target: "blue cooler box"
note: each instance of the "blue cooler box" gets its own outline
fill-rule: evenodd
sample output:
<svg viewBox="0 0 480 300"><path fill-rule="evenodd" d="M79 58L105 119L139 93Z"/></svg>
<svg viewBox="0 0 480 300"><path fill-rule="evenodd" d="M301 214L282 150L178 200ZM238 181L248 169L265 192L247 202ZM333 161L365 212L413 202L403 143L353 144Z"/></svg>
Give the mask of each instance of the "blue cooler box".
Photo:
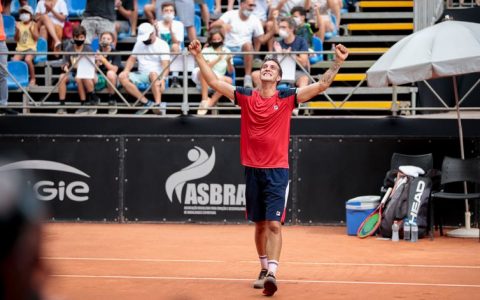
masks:
<svg viewBox="0 0 480 300"><path fill-rule="evenodd" d="M376 209L380 202L380 196L361 196L348 200L346 203L346 213L347 235L356 235L359 227L366 217Z"/></svg>

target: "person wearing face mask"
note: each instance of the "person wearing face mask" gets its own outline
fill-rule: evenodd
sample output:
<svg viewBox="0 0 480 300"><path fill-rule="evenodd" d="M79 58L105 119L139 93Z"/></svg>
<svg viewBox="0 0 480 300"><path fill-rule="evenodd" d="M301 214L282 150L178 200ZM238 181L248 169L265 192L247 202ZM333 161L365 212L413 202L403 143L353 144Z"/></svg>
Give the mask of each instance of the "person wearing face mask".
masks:
<svg viewBox="0 0 480 300"><path fill-rule="evenodd" d="M137 40L132 50L132 54L127 60L123 71L119 75L120 84L125 88L128 93L143 103L143 108L136 112L136 114L145 114L153 106L157 107L153 112L165 115L166 111L166 103L161 102L161 93L165 90L166 86L165 82L169 72L168 67L170 60L170 52L168 44L157 37L154 26L149 23L142 23L138 28ZM146 98L139 90L137 86L142 85L150 86L154 98L154 102ZM131 72L134 66L138 60L138 72ZM151 54L143 55L150 52Z"/></svg>
<svg viewBox="0 0 480 300"><path fill-rule="evenodd" d="M274 43L274 48L276 53L287 53L293 51L308 51L308 45L302 37L296 36L295 32L296 24L292 17L283 17L279 22L279 35L281 39L280 41ZM309 79L303 70L297 64L295 75L295 85L300 88L308 85ZM302 65L309 72L309 61L307 52L295 55L296 62ZM260 77L260 71L255 71L252 75L256 87L261 84Z"/></svg>
<svg viewBox="0 0 480 300"><path fill-rule="evenodd" d="M86 29L80 25L73 29L73 43L66 47L65 52L77 52L78 54L65 54L63 57L63 63L61 67L63 72L60 76L59 80L58 91L59 100L62 107L57 110L57 114L66 114L65 104L67 89L67 83L72 80L76 82L81 105L96 105L100 99L95 93L94 88L94 79L76 78L77 63L80 58L80 53L83 52L93 52L92 48L89 45L85 44L86 36ZM96 110L84 107L77 109L75 113L83 115L96 113Z"/></svg>
<svg viewBox="0 0 480 300"><path fill-rule="evenodd" d="M19 20L16 24L15 36L14 38L17 43L16 51L21 52L33 52L37 51L37 42L39 35L38 28L36 24L33 19L33 9L27 5L23 6L19 9ZM30 78L29 85L32 86L36 84L34 62L33 64L34 54L28 54L25 55L21 54L17 54L12 57L12 61L19 61L23 60L28 64Z"/></svg>
<svg viewBox="0 0 480 300"><path fill-rule="evenodd" d="M260 20L252 14L256 6L255 0L240 0L240 9L228 11L221 16L220 19L211 24L212 27L218 26L222 26L225 33L225 46L233 52L241 52L254 51L254 48L252 44L252 38L256 45L266 44L269 40L273 38L275 32L276 26L273 26L271 30L265 33ZM253 55L249 54L243 55L245 72L244 83L244 87L253 87L253 84L251 75L252 71ZM274 15L272 13L271 17L273 22Z"/></svg>
<svg viewBox="0 0 480 300"><path fill-rule="evenodd" d="M8 94L7 75L8 77L7 68L7 64L8 54L6 54L9 51L6 45L6 36L4 27L3 18L0 18L0 52L6 53L4 54L0 54L0 110L0 114L7 114L14 115L18 114L18 112L7 107L8 103ZM0 13L3 13L3 2L0 2Z"/></svg>
<svg viewBox="0 0 480 300"><path fill-rule="evenodd" d="M291 13L296 25L296 30L295 32L296 36L301 37L306 41L310 49L312 46L312 41L314 34L312 29L309 23L307 22L306 24L306 11L303 7L299 6L297 6L292 8Z"/></svg>
<svg viewBox="0 0 480 300"><path fill-rule="evenodd" d="M163 2L162 5L162 19L155 22L155 26L157 31L157 36L168 44L172 53L177 53L181 52L181 46L184 41L184 26L182 22L175 20L175 5L171 2ZM178 78L178 72L172 72L173 78L171 85L171 87L182 87Z"/></svg>
<svg viewBox="0 0 480 300"><path fill-rule="evenodd" d="M226 75L227 71L229 74L234 73L233 60L229 49L223 45L224 36L220 27L212 27L209 32L206 45L202 51L204 58L219 79L227 83L232 84L232 78ZM195 68L192 73L192 79L201 89L202 100L200 103L200 108L197 112L198 115L205 115L209 111L204 108L215 106L222 95L216 91L210 99L208 96L208 91L209 87L202 75L201 76L199 68Z"/></svg>
<svg viewBox="0 0 480 300"><path fill-rule="evenodd" d="M97 65L102 72L97 74L95 86L95 90L101 90L107 87L108 95L108 99L109 107L108 114L117 114L116 99L115 91L112 86L117 86L117 73L120 68L122 68L121 58L120 55L99 54L95 57ZM100 37L99 47L100 45L99 52L106 53L110 53L115 51L113 41L114 43L114 34L111 32L103 32ZM110 84L106 82L108 80Z"/></svg>
<svg viewBox="0 0 480 300"><path fill-rule="evenodd" d="M194 0L155 0L151 3L155 5L155 15L157 20L159 20L163 17L162 6L164 2L170 2L174 4L177 15L180 22L182 22L186 29L189 41L193 41L196 37L196 30L194 22L195 13ZM148 18L151 18L153 14L150 11Z"/></svg>

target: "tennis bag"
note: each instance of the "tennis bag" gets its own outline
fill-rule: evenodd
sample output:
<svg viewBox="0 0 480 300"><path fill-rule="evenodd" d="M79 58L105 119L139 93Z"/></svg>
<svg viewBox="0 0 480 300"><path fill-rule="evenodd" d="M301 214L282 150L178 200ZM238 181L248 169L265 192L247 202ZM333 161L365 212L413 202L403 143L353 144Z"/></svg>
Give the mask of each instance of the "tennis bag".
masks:
<svg viewBox="0 0 480 300"><path fill-rule="evenodd" d="M432 186L432 180L429 173L424 176L415 177L402 175L407 178L406 183L400 186L390 197L385 204L379 229L381 236L391 239L392 233L392 226L395 220L402 226L404 220L408 220L417 224L418 228L418 237L420 238L425 236L427 232L428 222L428 203ZM386 179L385 184L393 186L393 181L391 177ZM387 177L395 175L399 171L387 173ZM403 235L403 226L400 227L400 235Z"/></svg>

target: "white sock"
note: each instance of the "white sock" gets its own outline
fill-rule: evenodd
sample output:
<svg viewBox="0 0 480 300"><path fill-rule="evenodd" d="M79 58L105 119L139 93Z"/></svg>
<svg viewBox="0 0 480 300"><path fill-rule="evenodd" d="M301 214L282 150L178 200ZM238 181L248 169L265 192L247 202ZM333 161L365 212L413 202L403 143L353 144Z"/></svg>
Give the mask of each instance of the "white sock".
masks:
<svg viewBox="0 0 480 300"><path fill-rule="evenodd" d="M264 256L259 256L259 258L262 270L263 269L268 269L268 259L267 255L262 255Z"/></svg>
<svg viewBox="0 0 480 300"><path fill-rule="evenodd" d="M279 262L275 260L268 260L268 272L273 274L274 275L275 275L278 267Z"/></svg>

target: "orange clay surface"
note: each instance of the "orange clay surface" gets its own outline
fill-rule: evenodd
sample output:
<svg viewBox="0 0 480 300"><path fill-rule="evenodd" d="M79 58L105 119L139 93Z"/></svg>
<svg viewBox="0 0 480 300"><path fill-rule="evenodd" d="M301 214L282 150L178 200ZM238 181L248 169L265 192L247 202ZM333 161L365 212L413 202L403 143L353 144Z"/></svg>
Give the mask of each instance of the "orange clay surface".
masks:
<svg viewBox="0 0 480 300"><path fill-rule="evenodd" d="M45 225L45 232L43 260L49 270L46 293L56 299L116 299L266 299L261 290L252 289L252 284L260 269L253 241L253 225L115 224L95 224L51 223ZM416 243L401 241L397 243L372 237L363 240L346 235L346 227L306 226L284 226L283 231L284 244L277 277L279 290L272 298L279 299L477 299L480 292L480 244L478 239L458 239L436 236L435 240L423 239Z"/></svg>

